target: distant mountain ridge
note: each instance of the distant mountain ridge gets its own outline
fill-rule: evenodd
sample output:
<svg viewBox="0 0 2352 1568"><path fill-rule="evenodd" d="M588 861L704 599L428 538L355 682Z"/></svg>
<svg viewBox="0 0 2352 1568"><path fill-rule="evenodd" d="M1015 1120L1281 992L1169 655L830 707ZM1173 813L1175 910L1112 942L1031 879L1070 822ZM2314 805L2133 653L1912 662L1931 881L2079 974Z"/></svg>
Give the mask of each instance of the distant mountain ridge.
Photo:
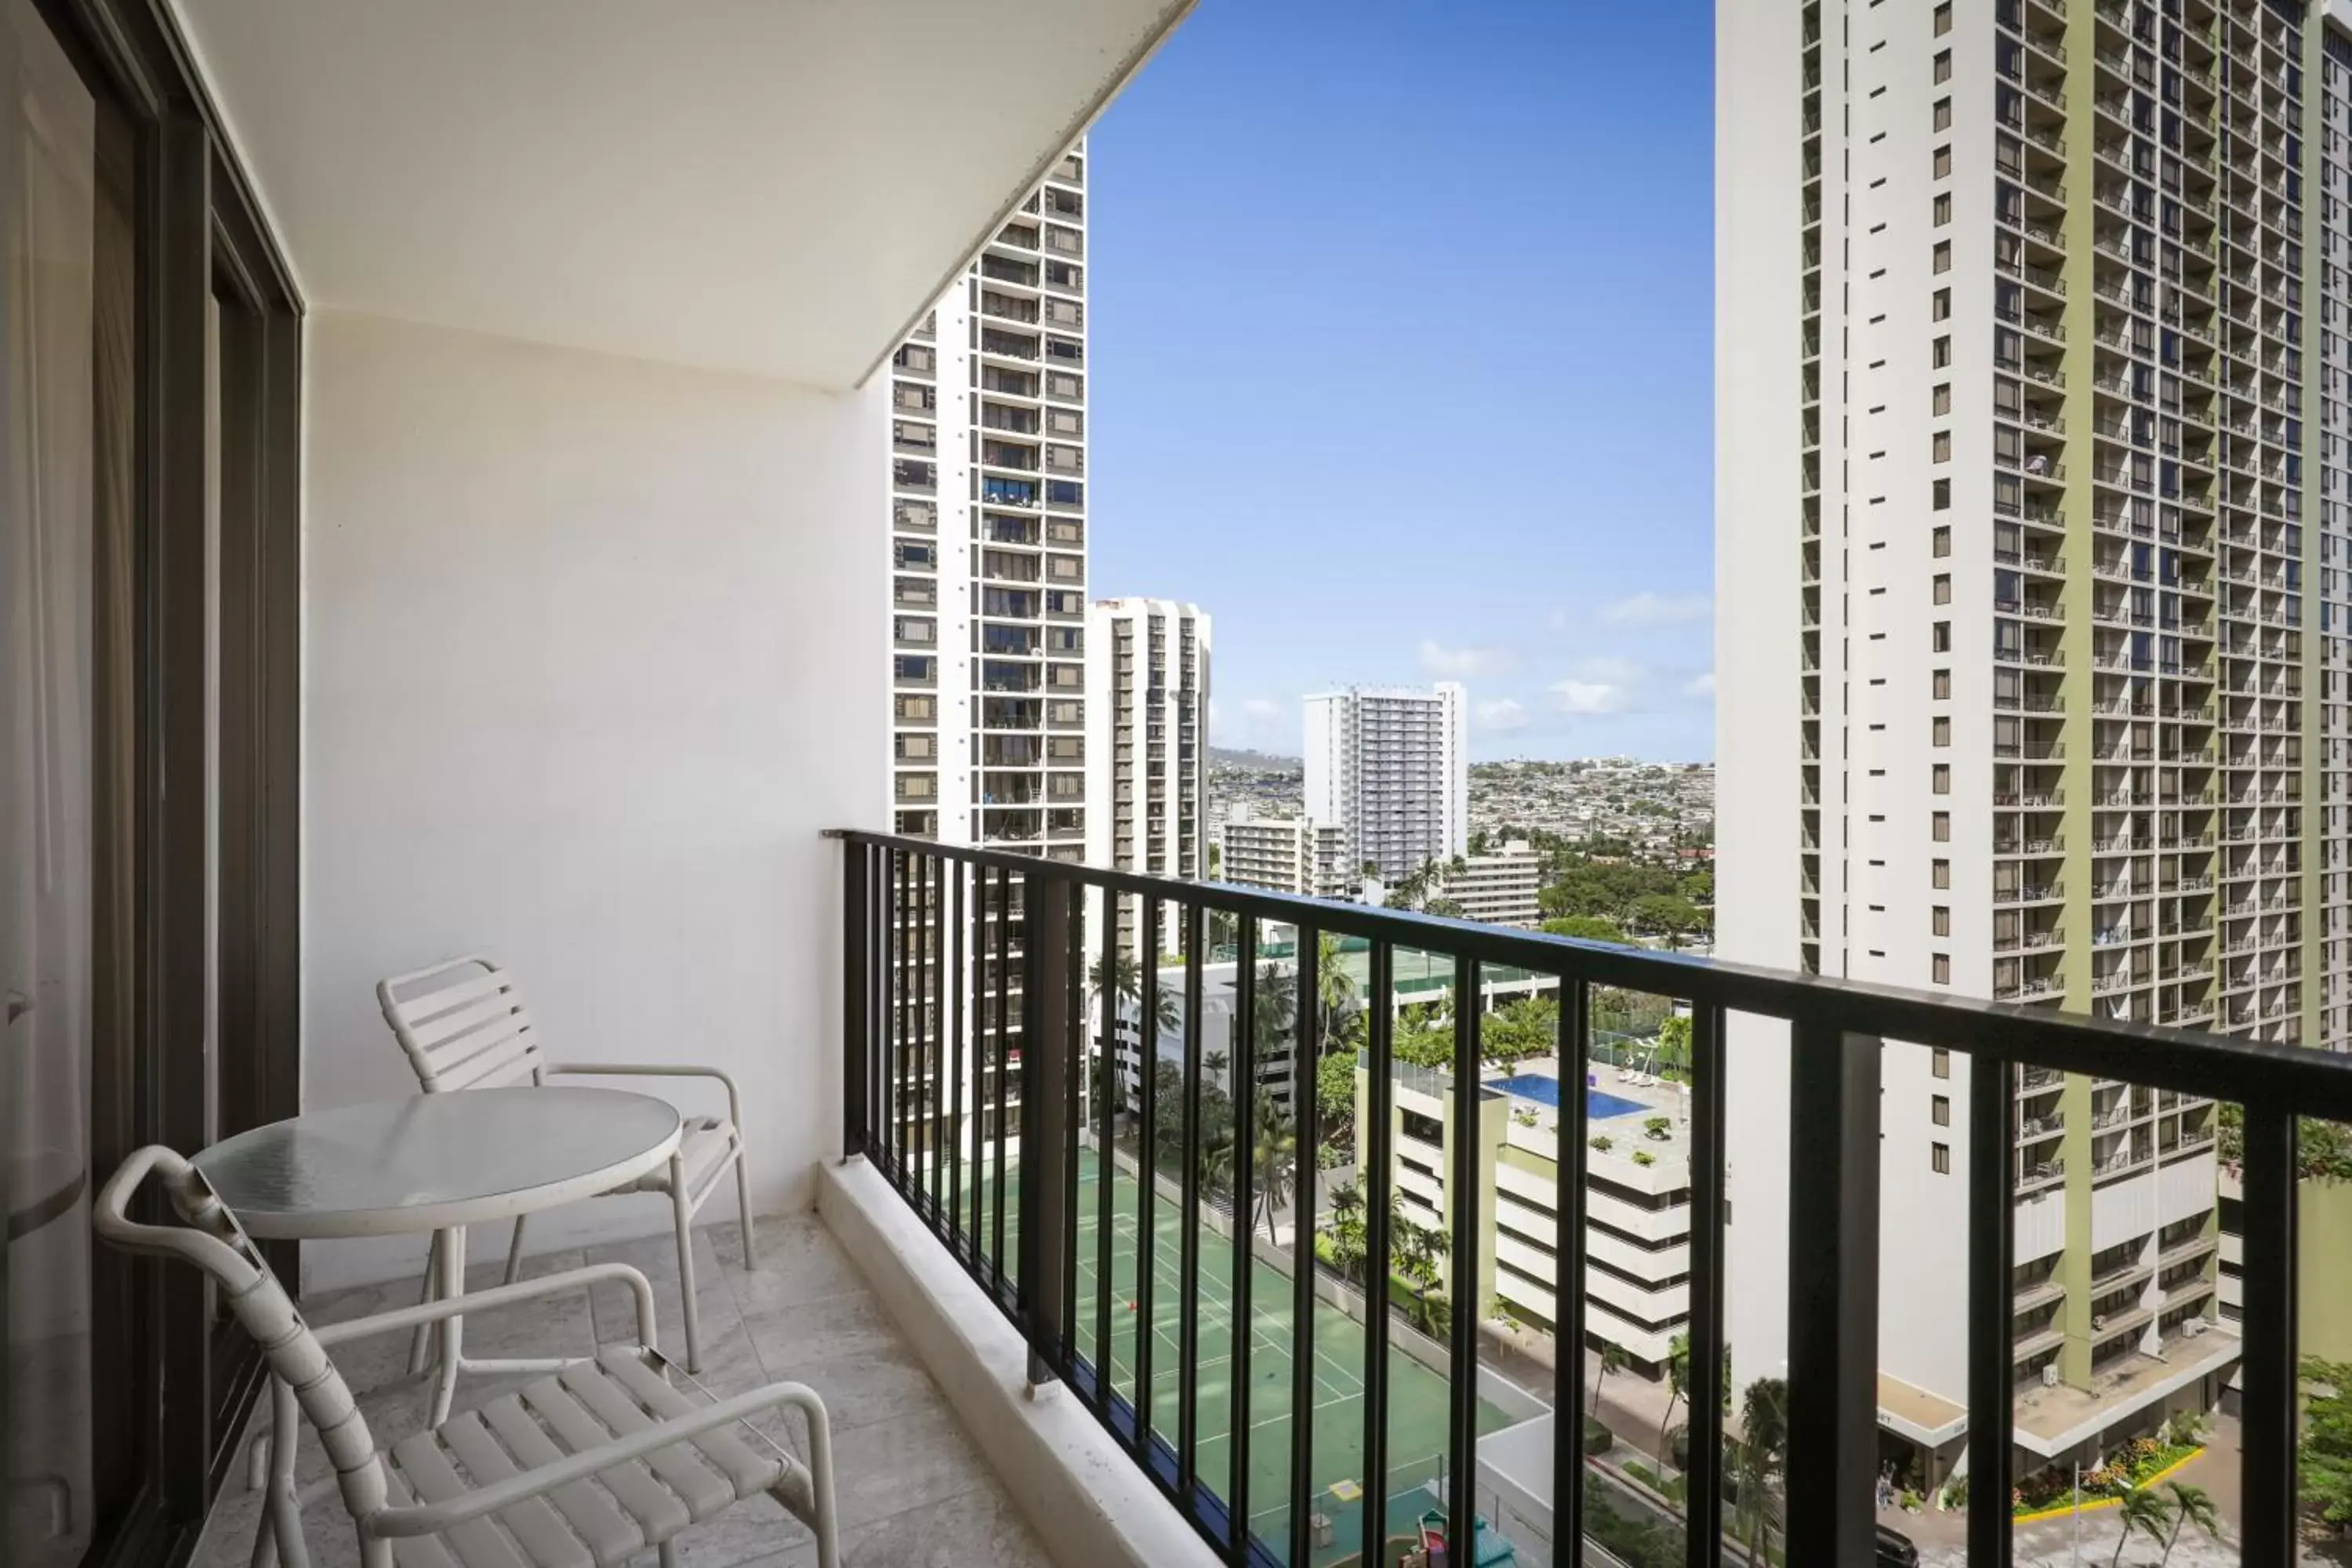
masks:
<svg viewBox="0 0 2352 1568"><path fill-rule="evenodd" d="M1225 766L1265 772L1303 771L1303 759L1245 749L1228 748L1211 745L1209 752L1209 762L1212 766Z"/></svg>

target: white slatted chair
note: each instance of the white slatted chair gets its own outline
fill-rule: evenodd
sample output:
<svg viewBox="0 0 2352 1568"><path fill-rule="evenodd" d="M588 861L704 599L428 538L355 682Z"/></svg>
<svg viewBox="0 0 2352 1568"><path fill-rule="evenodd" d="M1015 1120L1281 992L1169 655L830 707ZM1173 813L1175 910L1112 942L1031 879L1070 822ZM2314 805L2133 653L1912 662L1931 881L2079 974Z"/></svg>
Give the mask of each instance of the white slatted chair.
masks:
<svg viewBox="0 0 2352 1568"><path fill-rule="evenodd" d="M337 1489L356 1529L362 1568L617 1568L634 1554L658 1548L662 1568L677 1568L677 1535L763 1491L814 1532L821 1568L839 1568L829 1422L819 1396L803 1385L782 1383L699 1407L671 1385L655 1342L655 1308L649 1282L624 1264L594 1266L313 1331L197 1170L171 1149L152 1145L134 1152L102 1188L92 1220L100 1237L127 1251L178 1258L204 1268L262 1352L272 1377L274 1434L268 1495L252 1560L265 1565L272 1547L289 1568L309 1568L300 1514L305 1502ZM640 1343L601 1345L594 1355L378 1451L345 1383L327 1355L329 1346L465 1312L471 1315L606 1280L627 1283L636 1302ZM785 1405L805 1413L809 1456L803 1464L748 1424L748 1416ZM184 1224L160 1226L130 1220L126 1206L151 1171L158 1174ZM316 1429L334 1473L306 1494L294 1485L299 1418Z"/></svg>
<svg viewBox="0 0 2352 1568"><path fill-rule="evenodd" d="M684 1119L679 1149L667 1164L605 1195L665 1194L672 1202L679 1264L688 1370L701 1372L699 1335L691 1241L692 1218L733 1167L738 1195L744 1268L754 1268L753 1233L740 1095L732 1079L717 1068L678 1064L556 1063L547 1060L525 1000L509 972L485 957L467 956L380 982L375 991L383 1015L427 1093L491 1087L542 1084L553 1074L708 1078L723 1084L729 1103L729 1117L693 1116ZM524 1221L516 1218L504 1278L508 1285L519 1279ZM432 1298L441 1239L436 1236L425 1272L425 1300ZM427 1339L420 1330L414 1343L411 1371L423 1370Z"/></svg>

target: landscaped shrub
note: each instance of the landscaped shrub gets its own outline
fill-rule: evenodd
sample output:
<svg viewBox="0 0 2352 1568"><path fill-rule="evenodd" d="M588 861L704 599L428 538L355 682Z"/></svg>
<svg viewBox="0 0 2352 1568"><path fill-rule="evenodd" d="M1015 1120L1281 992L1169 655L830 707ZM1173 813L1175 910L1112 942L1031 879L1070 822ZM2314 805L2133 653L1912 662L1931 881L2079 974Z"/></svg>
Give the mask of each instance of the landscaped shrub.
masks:
<svg viewBox="0 0 2352 1568"><path fill-rule="evenodd" d="M1596 1418L1589 1415L1583 1417L1584 1453L1589 1457L1608 1451L1615 1444L1613 1432Z"/></svg>
<svg viewBox="0 0 2352 1568"><path fill-rule="evenodd" d="M1654 1141L1665 1141L1671 1138L1673 1122L1667 1116L1654 1116L1645 1119L1643 1124L1645 1137Z"/></svg>

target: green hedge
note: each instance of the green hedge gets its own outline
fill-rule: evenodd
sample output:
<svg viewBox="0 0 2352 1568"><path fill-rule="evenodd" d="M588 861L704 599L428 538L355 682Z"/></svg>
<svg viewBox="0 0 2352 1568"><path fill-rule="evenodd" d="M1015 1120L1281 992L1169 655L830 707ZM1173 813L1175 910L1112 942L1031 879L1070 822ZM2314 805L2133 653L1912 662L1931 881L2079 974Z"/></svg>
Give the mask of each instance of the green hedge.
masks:
<svg viewBox="0 0 2352 1568"><path fill-rule="evenodd" d="M1614 1433L1592 1415L1588 1415L1583 1417L1583 1434L1584 1452L1587 1456L1597 1455L1610 1450L1614 1445Z"/></svg>

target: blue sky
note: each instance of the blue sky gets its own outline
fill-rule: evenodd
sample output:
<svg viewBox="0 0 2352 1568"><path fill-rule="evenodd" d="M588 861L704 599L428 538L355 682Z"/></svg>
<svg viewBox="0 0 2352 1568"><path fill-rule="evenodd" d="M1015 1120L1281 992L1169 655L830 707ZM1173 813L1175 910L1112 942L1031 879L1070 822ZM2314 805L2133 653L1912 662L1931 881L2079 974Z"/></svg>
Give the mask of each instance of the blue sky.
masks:
<svg viewBox="0 0 2352 1568"><path fill-rule="evenodd" d="M1089 172L1092 584L1097 595L1146 594L1194 600L1213 615L1216 740L1297 752L1301 694L1337 683L1464 679L1475 701L1474 757L1711 757L1711 12L1696 0L1601 6L1502 0L1206 0L1105 115L1092 137Z"/></svg>

